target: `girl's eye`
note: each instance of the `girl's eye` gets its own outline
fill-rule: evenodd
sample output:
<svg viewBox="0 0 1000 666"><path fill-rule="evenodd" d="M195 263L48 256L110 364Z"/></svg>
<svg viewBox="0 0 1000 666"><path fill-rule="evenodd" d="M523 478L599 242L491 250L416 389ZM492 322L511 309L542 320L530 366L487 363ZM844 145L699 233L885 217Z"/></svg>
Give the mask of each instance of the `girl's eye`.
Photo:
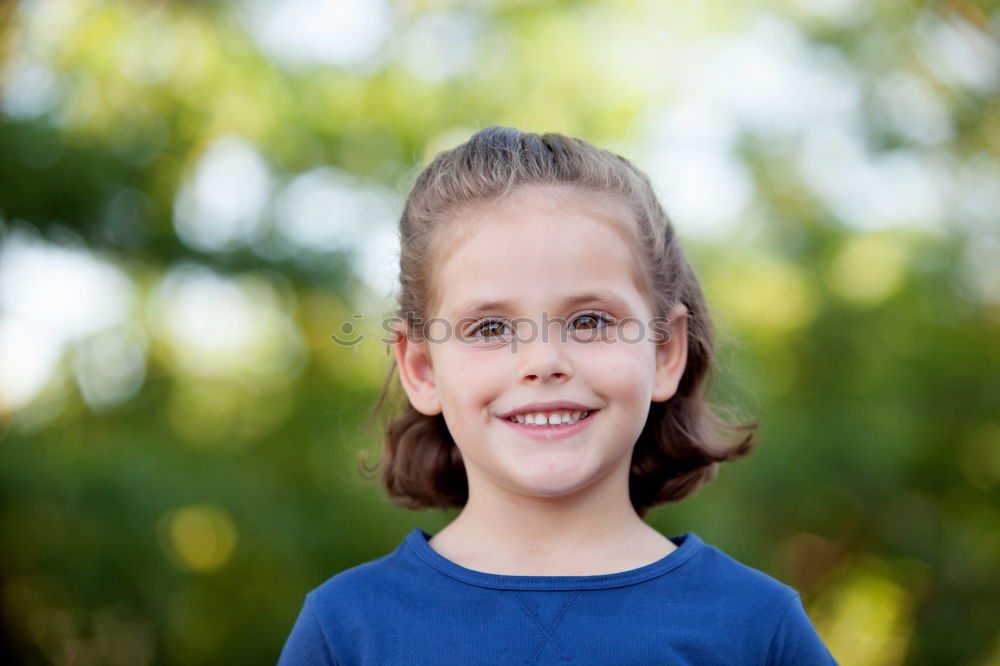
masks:
<svg viewBox="0 0 1000 666"><path fill-rule="evenodd" d="M603 328L602 323L606 325L610 323L608 319L597 313L586 313L576 318L575 323L583 322L585 326L581 329L579 328L576 330L589 330Z"/></svg>
<svg viewBox="0 0 1000 666"><path fill-rule="evenodd" d="M583 337L588 337L593 338L601 331L614 322L609 317L602 313L596 312L589 312L582 314L575 319L573 323L578 325L573 327L574 331L583 334Z"/></svg>
<svg viewBox="0 0 1000 666"><path fill-rule="evenodd" d="M476 337L481 337L487 339L502 337L504 334L504 330L508 326L501 320L491 319L493 320L485 320L477 324L474 328L472 332Z"/></svg>

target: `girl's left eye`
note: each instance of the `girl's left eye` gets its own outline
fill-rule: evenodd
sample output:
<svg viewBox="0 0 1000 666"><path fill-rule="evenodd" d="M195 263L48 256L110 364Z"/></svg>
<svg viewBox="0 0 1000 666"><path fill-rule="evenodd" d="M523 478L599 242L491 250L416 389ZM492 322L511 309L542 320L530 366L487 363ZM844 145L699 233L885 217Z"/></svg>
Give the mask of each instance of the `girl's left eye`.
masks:
<svg viewBox="0 0 1000 666"><path fill-rule="evenodd" d="M584 322L585 326L581 328L574 329L586 331L602 329L612 322L606 315L598 312L588 312L580 315L573 321L577 323Z"/></svg>
<svg viewBox="0 0 1000 666"><path fill-rule="evenodd" d="M508 327L504 321L495 319L490 319L477 323L472 332L475 336L487 339L502 337L504 329Z"/></svg>

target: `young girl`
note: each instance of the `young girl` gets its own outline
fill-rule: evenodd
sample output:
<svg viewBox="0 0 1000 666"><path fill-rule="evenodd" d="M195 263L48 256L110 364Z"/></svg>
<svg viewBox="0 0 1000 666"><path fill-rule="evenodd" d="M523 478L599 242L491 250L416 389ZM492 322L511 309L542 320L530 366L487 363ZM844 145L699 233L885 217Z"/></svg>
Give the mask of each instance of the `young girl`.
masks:
<svg viewBox="0 0 1000 666"><path fill-rule="evenodd" d="M280 664L394 665L567 664L836 664L810 624L797 591L731 558L690 532L667 539L645 524L642 517L654 505L680 500L716 474L718 463L744 456L754 448L753 425L728 425L713 415L704 396L704 382L713 362L712 328L702 290L646 177L626 160L574 138L489 127L455 149L439 154L419 177L401 215L400 308L394 350L400 381L410 404L387 428L380 475L391 501L413 509L459 507L461 513L434 537L415 527L391 554L340 573L310 592L281 654Z"/></svg>

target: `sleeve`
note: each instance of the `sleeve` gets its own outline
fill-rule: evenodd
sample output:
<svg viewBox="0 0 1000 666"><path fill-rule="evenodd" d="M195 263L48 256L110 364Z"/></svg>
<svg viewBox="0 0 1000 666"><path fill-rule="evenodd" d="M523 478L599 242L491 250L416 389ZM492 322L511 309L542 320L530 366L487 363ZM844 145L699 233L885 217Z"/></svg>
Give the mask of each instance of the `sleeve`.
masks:
<svg viewBox="0 0 1000 666"><path fill-rule="evenodd" d="M303 607L286 641L279 658L278 666L304 666L308 665L339 666L338 662L333 656L330 646L321 626L310 597L306 596Z"/></svg>
<svg viewBox="0 0 1000 666"><path fill-rule="evenodd" d="M796 592L789 600L772 640L769 652L768 664L774 666L788 665L803 666L838 666L812 624L802 604L800 595Z"/></svg>

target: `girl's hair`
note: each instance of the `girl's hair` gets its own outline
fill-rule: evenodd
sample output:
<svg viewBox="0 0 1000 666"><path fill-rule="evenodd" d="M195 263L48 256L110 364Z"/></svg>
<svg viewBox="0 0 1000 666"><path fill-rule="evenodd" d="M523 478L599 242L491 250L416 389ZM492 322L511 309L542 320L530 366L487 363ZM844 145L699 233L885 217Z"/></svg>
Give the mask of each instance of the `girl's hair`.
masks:
<svg viewBox="0 0 1000 666"><path fill-rule="evenodd" d="M400 274L399 317L409 336L419 332L420 322L427 322L435 297L433 268L440 259L441 229L461 209L496 201L518 187L534 185L566 186L618 200L630 211L634 224L627 225L655 316L665 317L678 302L687 307L688 357L676 394L665 402L652 402L645 425L634 447L630 475L630 499L639 517L658 504L680 500L717 475L718 463L739 458L754 450L756 423L731 424L716 415L704 396L706 379L714 365L713 327L702 289L646 176L625 159L579 139L552 133L540 135L511 128L490 127L475 134L464 145L439 153L419 175L407 199L400 221ZM384 456L370 468L361 453L361 475L370 479L378 473L391 503L411 509L464 507L469 491L463 461L441 414L426 416L404 400L400 411L384 424ZM369 422L382 410L396 367L394 359Z"/></svg>

